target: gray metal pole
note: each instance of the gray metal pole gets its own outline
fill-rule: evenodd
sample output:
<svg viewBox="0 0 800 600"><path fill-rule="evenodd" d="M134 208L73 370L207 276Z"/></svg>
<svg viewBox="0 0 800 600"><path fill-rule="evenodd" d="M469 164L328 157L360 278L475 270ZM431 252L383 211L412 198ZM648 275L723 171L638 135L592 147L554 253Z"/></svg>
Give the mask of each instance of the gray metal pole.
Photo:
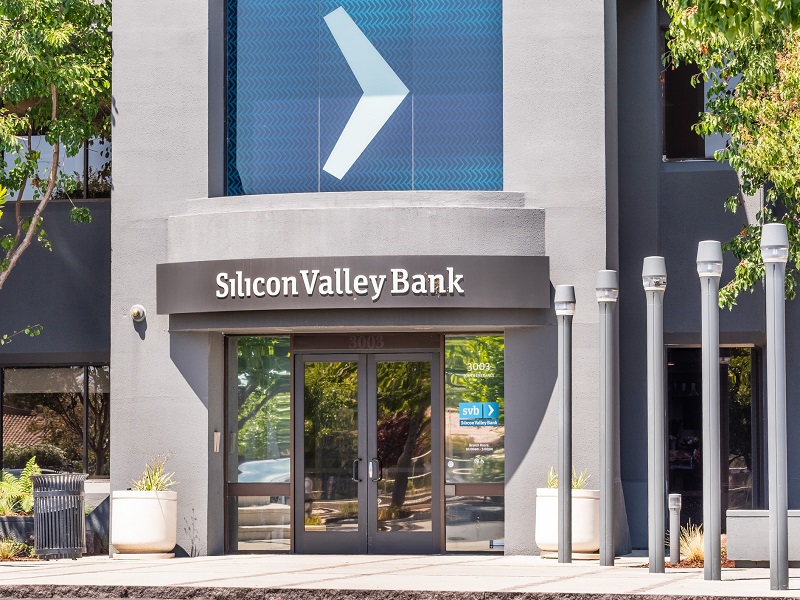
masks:
<svg viewBox="0 0 800 600"><path fill-rule="evenodd" d="M762 227L761 248L765 266L766 282L767 386L767 416L769 505L770 575L770 586L772 590L788 590L788 524L786 394L785 318L785 266L788 255L788 237L785 224L767 224Z"/></svg>
<svg viewBox="0 0 800 600"><path fill-rule="evenodd" d="M558 505L559 509L558 536L558 563L572 563L572 496L571 492L572 470L572 321L575 308L575 295L573 285L560 285L556 287L554 301L558 324L558 376L560 392L559 403Z"/></svg>
<svg viewBox="0 0 800 600"><path fill-rule="evenodd" d="M602 270L598 272L596 290L600 316L600 546L600 566L613 566L615 561L614 516L614 446L616 437L615 402L616 350L616 332L615 319L619 285L617 272L612 270Z"/></svg>
<svg viewBox="0 0 800 600"><path fill-rule="evenodd" d="M719 241L701 241L698 246L697 267L701 285L702 341L702 433L704 572L704 580L721 580L721 474L719 340L719 313L718 302L719 282L722 270L723 260L721 245Z"/></svg>
<svg viewBox="0 0 800 600"><path fill-rule="evenodd" d="M669 494L668 501L670 516L670 523L669 527L670 539L670 564L674 566L680 564L680 517L682 498L680 494Z"/></svg>
<svg viewBox="0 0 800 600"><path fill-rule="evenodd" d="M663 320L663 296L666 286L666 265L663 257L652 256L644 259L642 278L647 298L648 367L647 371L648 391L648 527L649 569L650 573L661 573L665 572L664 551L665 517L665 434L664 374Z"/></svg>

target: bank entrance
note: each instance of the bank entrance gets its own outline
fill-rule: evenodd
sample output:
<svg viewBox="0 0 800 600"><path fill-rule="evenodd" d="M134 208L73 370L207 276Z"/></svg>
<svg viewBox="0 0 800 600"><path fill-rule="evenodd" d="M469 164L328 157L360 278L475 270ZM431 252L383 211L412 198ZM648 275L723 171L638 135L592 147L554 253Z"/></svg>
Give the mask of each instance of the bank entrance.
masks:
<svg viewBox="0 0 800 600"><path fill-rule="evenodd" d="M226 455L226 552L383 553L502 552L504 532L504 348L503 335L394 333L354 335L227 336L226 430L217 442Z"/></svg>
<svg viewBox="0 0 800 600"><path fill-rule="evenodd" d="M306 553L435 553L441 551L440 458L439 443L441 426L438 372L438 353L400 353L299 354L295 356L296 423L295 434L295 499L303 498L303 502L295 502L295 521L298 525L295 540L295 551Z"/></svg>

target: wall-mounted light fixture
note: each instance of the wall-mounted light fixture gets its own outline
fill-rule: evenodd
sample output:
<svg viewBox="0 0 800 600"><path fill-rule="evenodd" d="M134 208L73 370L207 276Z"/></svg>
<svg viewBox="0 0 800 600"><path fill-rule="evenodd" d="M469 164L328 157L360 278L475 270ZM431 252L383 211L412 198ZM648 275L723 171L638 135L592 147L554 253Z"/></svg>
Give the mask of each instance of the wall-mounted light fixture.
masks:
<svg viewBox="0 0 800 600"><path fill-rule="evenodd" d="M143 322L146 318L146 310L142 305L136 304L131 307L130 312L130 316L134 322Z"/></svg>

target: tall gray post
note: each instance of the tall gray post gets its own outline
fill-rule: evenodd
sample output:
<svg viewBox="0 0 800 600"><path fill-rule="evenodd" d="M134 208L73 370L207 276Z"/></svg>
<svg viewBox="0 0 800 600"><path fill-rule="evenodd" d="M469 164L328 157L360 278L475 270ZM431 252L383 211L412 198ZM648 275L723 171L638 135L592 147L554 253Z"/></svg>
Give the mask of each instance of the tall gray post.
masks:
<svg viewBox="0 0 800 600"><path fill-rule="evenodd" d="M576 303L574 287L570 285L558 285L555 290L554 303L558 324L558 360L559 404L558 505L558 563L572 563L572 496L571 492L572 470L572 322Z"/></svg>
<svg viewBox="0 0 800 600"><path fill-rule="evenodd" d="M718 295L723 263L721 244L717 241L700 241L698 247L696 263L701 285L702 343L702 432L704 575L704 580L721 580L721 452L719 348L719 316Z"/></svg>
<svg viewBox="0 0 800 600"><path fill-rule="evenodd" d="M785 268L788 257L788 236L786 226L780 222L762 226L761 252L764 261L766 280L767 395L768 480L769 510L770 572L770 586L772 590L788 590L788 524L786 394L785 315Z"/></svg>
<svg viewBox="0 0 800 600"><path fill-rule="evenodd" d="M644 259L642 275L643 283L647 298L647 332L648 346L647 355L648 448L648 528L649 572L662 574L665 570L664 551L665 517L665 432L666 418L664 398L664 371L665 367L663 337L663 298L667 281L665 261L663 257L651 256Z"/></svg>
<svg viewBox="0 0 800 600"><path fill-rule="evenodd" d="M614 519L614 510L615 464L614 455L615 441L617 437L615 412L616 402L616 329L615 318L619 287L617 272L612 270L600 270L597 277L596 293L600 315L599 323L600 327L600 566L613 566L615 558Z"/></svg>

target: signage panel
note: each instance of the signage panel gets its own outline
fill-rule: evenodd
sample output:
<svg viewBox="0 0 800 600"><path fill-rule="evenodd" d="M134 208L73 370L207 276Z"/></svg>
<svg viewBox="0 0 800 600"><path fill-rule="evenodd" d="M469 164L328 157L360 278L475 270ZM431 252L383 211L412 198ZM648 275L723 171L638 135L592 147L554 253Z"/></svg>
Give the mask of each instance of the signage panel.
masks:
<svg viewBox="0 0 800 600"><path fill-rule="evenodd" d="M421 190L503 190L503 87L502 0L227 0L227 178L229 195L328 191Z"/></svg>
<svg viewBox="0 0 800 600"><path fill-rule="evenodd" d="M359 257L285 258L212 261L161 264L157 266L157 313L164 314L234 311L357 308L550 308L549 261L547 257L493 256L370 256Z"/></svg>

